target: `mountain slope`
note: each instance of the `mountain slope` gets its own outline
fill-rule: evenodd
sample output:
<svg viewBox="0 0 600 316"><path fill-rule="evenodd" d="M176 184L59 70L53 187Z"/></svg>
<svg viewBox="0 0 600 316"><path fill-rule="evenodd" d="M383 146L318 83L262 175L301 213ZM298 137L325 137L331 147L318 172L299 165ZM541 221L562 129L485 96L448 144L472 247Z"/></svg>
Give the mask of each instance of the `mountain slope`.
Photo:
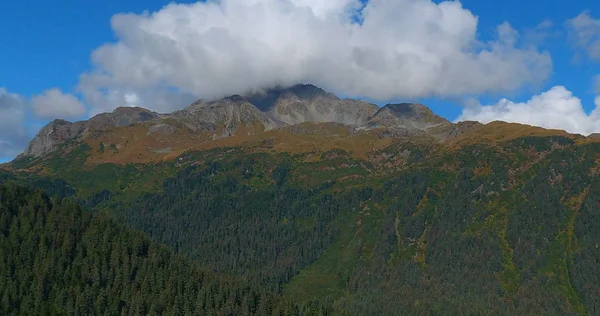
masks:
<svg viewBox="0 0 600 316"><path fill-rule="evenodd" d="M330 308L329 315L419 315L442 314L547 315L595 315L600 313L599 235L599 206L600 144L597 139L524 125L495 122L486 125L475 122L450 123L419 104L391 104L371 113L361 126L338 122L305 122L290 125L274 117L278 102L294 95L296 115L326 99L334 113L336 98L316 88L302 86L256 101L255 97L236 96L213 102L198 102L185 110L136 123L113 126L61 143L58 149L40 158L24 157L6 165L0 180L48 189L72 198L96 212L107 213L128 227L145 232L152 239L207 270L227 275L304 307L316 299ZM276 127L265 131L272 122Z"/></svg>
<svg viewBox="0 0 600 316"><path fill-rule="evenodd" d="M421 104L405 103L399 104L389 104L378 110L370 119L367 123L367 126L373 128L399 128L413 130L425 131L431 128L439 126L448 126L452 124L447 120L434 114L429 108Z"/></svg>
<svg viewBox="0 0 600 316"><path fill-rule="evenodd" d="M272 89L260 94L252 95L246 98L260 109L282 122L292 125L307 122L331 122L359 126L365 123L378 109L376 105L357 100L341 99L334 95L312 85L298 85L285 89Z"/></svg>
<svg viewBox="0 0 600 316"><path fill-rule="evenodd" d="M30 143L28 147L22 156L41 157L54 151L61 145L74 139L78 139L93 135L112 128L128 126L140 123L152 121L158 121L160 117L158 114L142 108L136 107L121 107L116 109L111 113L105 113L94 116L90 120L71 123L64 120L54 120L43 128Z"/></svg>
<svg viewBox="0 0 600 316"><path fill-rule="evenodd" d="M259 287L282 293L291 300L309 301L316 298L332 305L336 314L364 315L429 314L443 311L454 314L541 314L554 315L597 314L599 310L600 276L597 272L599 230L594 228L597 221L599 144L583 142L576 136L515 136L511 131L540 133L535 129L514 125L502 135L493 125L476 127L479 133L462 135L452 144L411 138L390 143L360 159L342 148L291 154L271 150L283 139L251 146L219 147L187 153L173 161L129 167L108 164L61 174L76 190L75 195L98 210L110 210L119 221L140 230L207 268L238 276ZM501 135L491 142L491 135Z"/></svg>
<svg viewBox="0 0 600 316"><path fill-rule="evenodd" d="M183 110L174 112L173 117L182 118L192 130L208 130L216 135L214 137L225 137L234 135L238 130L239 127L243 126L247 129L256 128L255 132L259 132L269 130L275 128L277 124L261 112L253 105L239 96L235 95L218 101L208 103L196 102Z"/></svg>
<svg viewBox="0 0 600 316"><path fill-rule="evenodd" d="M410 104L388 105L383 108L360 100L341 99L313 85L297 85L289 88L268 90L262 93L245 96L236 95L210 102L199 100L182 110L167 114L159 114L140 108L119 108L112 112L98 115L87 121L72 123L61 120L52 121L38 133L20 159L44 158L56 152L70 151L79 144L84 143L102 153L92 161L131 162L146 162L172 158L202 143L217 139L229 137L243 138L275 129L280 129L304 123L337 123L367 133L371 130L390 131L393 137L420 135L442 140L452 136L453 124L437 116L424 106ZM115 153L121 153L116 158L104 153L107 146Z"/></svg>
<svg viewBox="0 0 600 316"><path fill-rule="evenodd" d="M119 315L123 314L142 315L181 315L185 314L204 315L220 314L233 315L297 315L302 311L293 304L263 291L257 291L245 285L243 281L201 270L195 265L153 243L143 234L122 228L104 215L98 214L92 216L83 212L72 201L50 200L44 195L19 188L0 185L0 249L3 255L0 261L0 310L3 315ZM301 312L321 313L317 304Z"/></svg>

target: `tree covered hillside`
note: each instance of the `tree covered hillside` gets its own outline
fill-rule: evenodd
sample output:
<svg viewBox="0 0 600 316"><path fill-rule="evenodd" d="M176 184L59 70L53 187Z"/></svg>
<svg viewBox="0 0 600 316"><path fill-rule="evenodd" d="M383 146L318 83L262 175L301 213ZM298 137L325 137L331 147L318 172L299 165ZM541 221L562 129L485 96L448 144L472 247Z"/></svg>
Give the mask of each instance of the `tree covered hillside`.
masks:
<svg viewBox="0 0 600 316"><path fill-rule="evenodd" d="M290 142L261 140L238 145L191 150L172 160L143 164L86 163L93 150L83 145L72 151L59 152L45 160L15 161L3 181L42 188L75 201L96 215L81 215L93 228L98 221L112 228L110 236L130 236L144 240L158 253L177 253L173 264L162 266L150 257L143 259L158 267L115 279L143 287L142 276L153 281L161 271L193 275L198 268L210 271L195 288L177 287L181 297L197 297L209 275L223 289L241 287L241 293L223 290L224 299L211 301L215 310L246 310L245 296L262 298L249 301L251 313L268 301L273 310L295 313L310 308L314 313L336 315L596 315L600 313L600 212L600 142L533 129L538 135L527 135L533 128L492 124L472 134L443 143L414 138L396 138L379 147L371 147L370 139L355 143L333 142L294 153L276 146ZM162 291L169 283L159 283L148 292L138 290L147 312L161 301ZM111 270L109 264L96 264L113 257L114 246L102 253L95 252L106 248L93 246L93 250L80 253L99 257L88 266ZM68 274L74 269L57 266L66 283L78 284L78 296L85 287ZM123 298L114 304L129 312L133 303ZM130 228L147 234L150 239L167 247L161 249ZM86 237L84 228L80 245L103 240ZM135 253L135 241L120 246ZM177 298L163 308L179 308ZM110 287L121 295L125 285ZM23 249L41 247L37 240ZM21 253L14 253L9 260L20 260ZM125 226L127 230L108 220L108 216ZM56 202L51 205L70 205L74 202ZM9 296L14 301L29 294ZM48 308L64 308L51 302ZM13 246L27 241L21 237ZM198 308L196 299L188 306ZM56 254L53 260L67 260ZM236 297L230 305L228 297Z"/></svg>
<svg viewBox="0 0 600 316"><path fill-rule="evenodd" d="M82 211L79 206L68 200L50 199L44 194L13 186L0 185L0 292L0 314L5 315L298 315L302 310L304 314L323 314L325 310L314 304L301 308L272 294L252 288L236 279L204 271L193 264L150 241L144 234L125 229L103 214L91 215Z"/></svg>

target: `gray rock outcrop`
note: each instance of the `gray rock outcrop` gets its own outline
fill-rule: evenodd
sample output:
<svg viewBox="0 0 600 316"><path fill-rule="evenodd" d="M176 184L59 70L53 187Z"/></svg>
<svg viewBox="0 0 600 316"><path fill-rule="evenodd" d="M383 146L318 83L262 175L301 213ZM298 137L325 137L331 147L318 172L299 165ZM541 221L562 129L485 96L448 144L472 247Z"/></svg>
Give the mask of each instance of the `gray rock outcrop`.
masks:
<svg viewBox="0 0 600 316"><path fill-rule="evenodd" d="M72 123L62 120L56 120L41 129L22 156L41 157L55 150L66 141L81 139L101 133L103 130L137 124L146 124L147 134L172 135L177 128L187 128L192 132L212 134L213 138L229 137L243 130L247 133L255 133L308 122L330 123L348 126L352 131L381 129L381 137L402 137L416 135L429 135L441 140L456 137L470 126L460 127L437 115L424 105L411 103L389 104L381 108L374 104L358 100L342 99L313 85L302 84L286 88L271 89L263 92L245 96L235 95L211 102L200 100L181 110L168 114L159 114L140 107L120 107L109 113L98 114L87 121ZM303 125L302 129L309 128Z"/></svg>

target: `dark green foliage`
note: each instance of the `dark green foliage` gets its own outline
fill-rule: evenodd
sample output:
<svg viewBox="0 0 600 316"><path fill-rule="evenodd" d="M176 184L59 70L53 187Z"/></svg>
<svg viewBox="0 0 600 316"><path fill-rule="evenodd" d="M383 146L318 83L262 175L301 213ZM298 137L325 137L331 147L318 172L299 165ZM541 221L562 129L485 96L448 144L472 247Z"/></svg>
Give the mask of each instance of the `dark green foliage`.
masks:
<svg viewBox="0 0 600 316"><path fill-rule="evenodd" d="M56 178L40 177L40 178L32 178L29 184L30 187L40 189L50 196L57 196L63 198L73 196L77 191L69 185L65 180Z"/></svg>
<svg viewBox="0 0 600 316"><path fill-rule="evenodd" d="M0 170L0 184L11 183L17 183L20 185L34 189L38 189L43 191L50 196L56 196L60 198L69 197L75 195L76 191L65 179L43 176L38 176L25 173L14 173L4 172Z"/></svg>
<svg viewBox="0 0 600 316"><path fill-rule="evenodd" d="M0 314L5 315L242 315L277 315L324 314L328 310L316 303L301 308L272 294L254 290L247 285L228 277L218 277L212 273L205 272L163 248L155 245L143 234L126 230L105 216L98 214L93 216L82 212L77 204L67 200L50 199L42 194L17 187L0 186L0 303Z"/></svg>
<svg viewBox="0 0 600 316"><path fill-rule="evenodd" d="M125 225L138 229L209 271L230 275L250 285L241 293L253 293L255 310L287 308L296 313L302 308L313 308L313 312L340 315L454 315L458 314L527 315L549 315L600 314L600 247L600 215L599 144L577 145L567 137L525 137L498 144L477 144L450 151L435 144L404 142L388 147L369 161L359 159L342 150L334 150L307 157L267 152L248 154L242 146L187 153L171 164L117 166L109 164L75 170L60 176L68 182L46 180L36 183L47 190L53 182L68 196L68 187L75 186L80 204L99 210L108 210ZM223 288L237 288L240 284L229 280ZM400 170L394 173L386 168L396 163ZM198 268L187 266L185 272L193 275ZM232 303L235 309L250 302ZM327 308L311 301L317 297ZM378 170L377 162L387 166ZM281 291L287 302L278 296Z"/></svg>
<svg viewBox="0 0 600 316"><path fill-rule="evenodd" d="M523 148L533 147L537 151L547 151L551 150L553 146L569 146L574 144L574 141L569 138L560 136L540 137L530 136L528 137L522 137L514 140L510 142L511 145Z"/></svg>
<svg viewBox="0 0 600 316"><path fill-rule="evenodd" d="M37 158L33 157L26 156L24 157L20 156L11 161L10 163L11 167L15 169L19 169L26 168L32 165L37 162Z"/></svg>
<svg viewBox="0 0 600 316"><path fill-rule="evenodd" d="M111 143L109 146L109 149L114 153L118 153L118 149L116 144L115 143Z"/></svg>
<svg viewBox="0 0 600 316"><path fill-rule="evenodd" d="M575 248L569 259L569 270L573 286L581 296L584 304L589 314L594 315L600 314L600 276L597 272L600 261L600 181L596 178L593 183L590 183L590 190L578 215L575 220L574 233L577 238L574 245Z"/></svg>
<svg viewBox="0 0 600 316"><path fill-rule="evenodd" d="M370 190L351 190L336 197L327 191L331 182L310 190L284 186L290 167L285 164L275 168L271 177L265 177L266 172L255 156L229 162L210 162L202 167L190 167L164 182L161 194L146 195L132 204L130 208L121 209L115 214L129 225L149 233L153 238L170 246L212 269L247 277L254 284L259 284L278 292L281 285L289 281L299 270L313 262L325 251L339 231L335 224L339 211L349 211L357 208L358 202L370 198ZM257 182L266 183L259 186L249 185Z"/></svg>
<svg viewBox="0 0 600 316"><path fill-rule="evenodd" d="M112 191L107 190L103 190L81 201L82 206L86 207L87 208L93 208L106 201L109 201L113 195Z"/></svg>
<svg viewBox="0 0 600 316"><path fill-rule="evenodd" d="M0 169L0 183L11 180L15 180L13 179L15 178L13 174L7 171Z"/></svg>
<svg viewBox="0 0 600 316"><path fill-rule="evenodd" d="M91 148L86 143L81 143L74 147L69 151L65 152L58 150L45 162L51 169L56 170L60 170L64 171L69 170L78 165L83 165L90 154ZM64 144L63 147L67 146L67 144Z"/></svg>

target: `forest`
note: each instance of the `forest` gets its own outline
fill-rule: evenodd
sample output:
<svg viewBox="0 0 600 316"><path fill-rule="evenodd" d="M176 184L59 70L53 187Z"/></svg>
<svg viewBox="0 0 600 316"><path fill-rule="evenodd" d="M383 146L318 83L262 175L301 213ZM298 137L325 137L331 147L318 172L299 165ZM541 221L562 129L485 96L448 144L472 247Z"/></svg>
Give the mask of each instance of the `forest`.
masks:
<svg viewBox="0 0 600 316"><path fill-rule="evenodd" d="M394 171L382 172L375 159L361 161L341 149L316 155L250 151L243 148L227 148L187 153L174 162L140 166L107 165L36 177L16 173L4 175L0 196L3 262L0 280L3 314L188 315L445 315L468 314L516 315L596 315L600 313L600 234L599 144L578 144L562 137L522 137L493 146L479 143L464 146L456 152L429 144L400 143L386 149L385 157L407 157ZM94 176L102 184L93 189L88 183Z"/></svg>
<svg viewBox="0 0 600 316"><path fill-rule="evenodd" d="M151 241L145 234L125 228L105 215L85 213L75 201L50 198L41 192L10 185L0 185L0 248L2 255L0 259L0 314L5 315L299 315L324 315L328 311L316 302L301 307L272 293L251 287L244 281L228 275L219 275L201 268L182 257Z"/></svg>

